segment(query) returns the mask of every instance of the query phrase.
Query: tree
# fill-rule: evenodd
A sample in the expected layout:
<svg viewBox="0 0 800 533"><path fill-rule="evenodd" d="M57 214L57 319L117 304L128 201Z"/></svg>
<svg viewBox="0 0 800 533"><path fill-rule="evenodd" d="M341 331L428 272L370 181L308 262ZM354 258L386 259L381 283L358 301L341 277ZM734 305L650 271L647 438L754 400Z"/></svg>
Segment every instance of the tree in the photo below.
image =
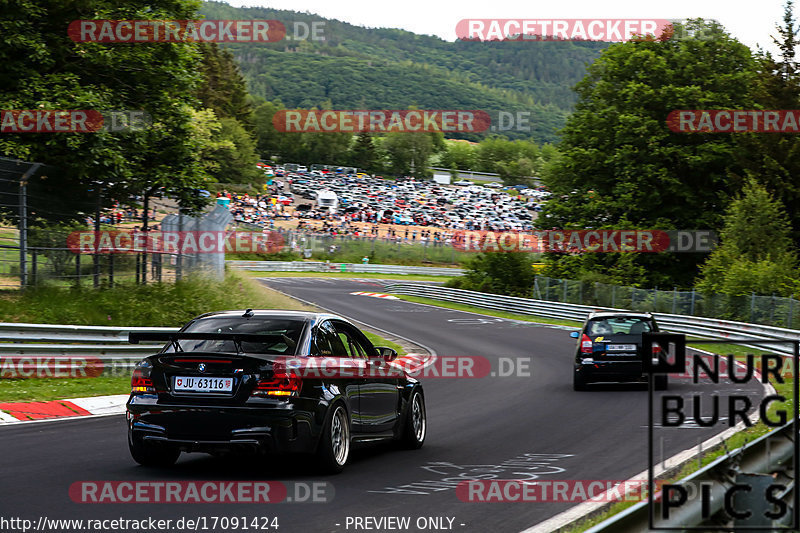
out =
<svg viewBox="0 0 800 533"><path fill-rule="evenodd" d="M386 152L390 163L390 170L393 174L404 176L413 175L417 177L428 177L431 173L428 167L430 156L444 149L443 135L439 132L390 132L384 137L383 148Z"/></svg>
<svg viewBox="0 0 800 533"><path fill-rule="evenodd" d="M255 151L255 144L249 134L239 122L232 118L223 118L219 121L218 138L215 148L209 157L214 163L215 169L209 173L219 182L228 183L248 183L257 184L262 178L262 174L257 168L258 156Z"/></svg>
<svg viewBox="0 0 800 533"><path fill-rule="evenodd" d="M366 132L362 132L357 135L349 153L349 164L368 173L373 173L377 171L378 154L370 133Z"/></svg>
<svg viewBox="0 0 800 533"><path fill-rule="evenodd" d="M703 266L697 287L700 291L736 296L747 295L752 292L769 295L773 293L783 296L791 296L798 289L797 256L791 236L791 225L779 201L773 198L767 190L754 179L749 179L740 196L731 203L725 216L725 225L720 235L722 243L709 257Z"/></svg>
<svg viewBox="0 0 800 533"><path fill-rule="evenodd" d="M204 81L199 87L198 94L203 108L211 108L219 118L233 118L240 122L246 129L251 130L253 108L247 90L245 81L230 51L221 49L216 43L199 43L199 49L202 55L201 67Z"/></svg>
<svg viewBox="0 0 800 533"><path fill-rule="evenodd" d="M451 280L446 286L491 293L519 296L529 296L535 277L531 262L530 254L520 253L481 253L466 263L467 271L463 276Z"/></svg>
<svg viewBox="0 0 800 533"><path fill-rule="evenodd" d="M800 138L794 133L754 133L736 135L735 140L739 148L736 152L736 161L744 170L735 175L742 183L748 178L755 178L775 194L786 210L793 228L794 239L800 238L800 184L796 178L800 173ZM797 109L800 104L800 80L794 60L798 29L792 13L793 3L789 0L785 7L783 26L777 27L779 38L772 38L781 51L780 60L776 60L767 52L758 55L758 75L755 81L755 93L759 106L764 109Z"/></svg>
<svg viewBox="0 0 800 533"><path fill-rule="evenodd" d="M477 162L476 152L477 150L476 146L466 141L448 140L445 143L446 148L441 157L440 165L446 168L458 170L475 170Z"/></svg>
<svg viewBox="0 0 800 533"><path fill-rule="evenodd" d="M83 208L74 204L72 192L83 198L101 182L106 206L113 198L122 199L161 187L176 191L190 202L194 187L203 183L204 175L198 161L190 125L190 113L201 78L196 71L199 57L195 43L124 45L72 42L65 30L72 21L86 19L194 19L198 4L191 0L178 0L145 9L138 3L97 0L73 3L56 0L10 0L4 3L0 30L3 42L0 51L3 74L0 78L0 109L127 110L145 111L153 122L143 129L114 132L29 134L4 133L0 138L0 155L48 164L59 169L58 183L62 190L61 218L81 219Z"/></svg>
<svg viewBox="0 0 800 533"><path fill-rule="evenodd" d="M749 49L729 36L719 24L697 20L689 22L690 36L662 41L634 41L612 45L589 68L587 76L577 85L578 103L563 132L561 155L543 178L554 194L542 213L539 224L545 228L719 229L724 211L739 183L730 174L739 168L735 161L737 145L730 135L675 133L666 128L665 119L673 109L752 108L755 103L753 88L757 65ZM612 271L617 261L632 261L644 269L626 268L630 272L644 272L642 277L613 280L626 283L651 285L691 284L701 255L685 254L638 254L623 260L623 254L584 254L576 260L588 268ZM557 272L559 262L576 262L560 254L548 254L547 260ZM691 37L691 33L704 35L702 39Z"/></svg>

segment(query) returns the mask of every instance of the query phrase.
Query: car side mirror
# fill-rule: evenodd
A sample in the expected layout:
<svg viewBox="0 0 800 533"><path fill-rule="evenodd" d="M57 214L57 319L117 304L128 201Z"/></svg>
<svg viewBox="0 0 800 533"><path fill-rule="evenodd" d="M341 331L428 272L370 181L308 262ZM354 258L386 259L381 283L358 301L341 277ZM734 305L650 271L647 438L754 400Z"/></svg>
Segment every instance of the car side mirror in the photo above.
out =
<svg viewBox="0 0 800 533"><path fill-rule="evenodd" d="M570 337L575 338L579 338L579 332L577 331L573 331L571 332L570 333Z"/></svg>
<svg viewBox="0 0 800 533"><path fill-rule="evenodd" d="M398 356L397 352L393 349L388 347L380 347L375 347L379 357L381 357L384 361L389 362L394 361Z"/></svg>

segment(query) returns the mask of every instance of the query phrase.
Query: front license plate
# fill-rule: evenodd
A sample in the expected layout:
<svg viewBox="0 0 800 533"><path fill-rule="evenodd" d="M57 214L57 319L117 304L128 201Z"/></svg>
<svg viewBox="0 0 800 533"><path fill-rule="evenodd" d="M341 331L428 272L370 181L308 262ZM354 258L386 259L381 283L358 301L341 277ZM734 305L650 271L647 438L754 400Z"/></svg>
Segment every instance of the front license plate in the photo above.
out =
<svg viewBox="0 0 800 533"><path fill-rule="evenodd" d="M174 380L174 390L177 392L231 392L233 385L233 378L199 377L176 376Z"/></svg>
<svg viewBox="0 0 800 533"><path fill-rule="evenodd" d="M627 352L636 352L637 350L636 345L628 344L609 344L607 347L607 351L613 351L618 352L622 351Z"/></svg>

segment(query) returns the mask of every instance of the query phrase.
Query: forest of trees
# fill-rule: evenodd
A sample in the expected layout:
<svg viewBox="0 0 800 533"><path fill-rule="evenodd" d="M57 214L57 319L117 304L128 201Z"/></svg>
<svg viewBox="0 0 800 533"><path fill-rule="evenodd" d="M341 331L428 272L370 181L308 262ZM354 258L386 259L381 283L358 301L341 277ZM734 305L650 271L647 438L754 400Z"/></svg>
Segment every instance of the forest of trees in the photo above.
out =
<svg viewBox="0 0 800 533"><path fill-rule="evenodd" d="M270 101L278 101L288 108L371 109L407 109L410 105L423 109L479 109L487 111L531 112L532 132L508 132L509 138L531 138L538 142L553 142L577 99L571 88L585 75L586 68L609 44L593 42L542 42L530 47L511 42L447 42L435 37L418 35L402 30L365 28L304 13L258 7L235 8L221 2L204 2L201 11L208 19L264 19L284 21L291 37L276 43L225 45L235 56L252 94ZM325 41L306 40L294 41L291 36L294 22L309 23L323 21ZM453 137L480 141L481 134L460 134Z"/></svg>

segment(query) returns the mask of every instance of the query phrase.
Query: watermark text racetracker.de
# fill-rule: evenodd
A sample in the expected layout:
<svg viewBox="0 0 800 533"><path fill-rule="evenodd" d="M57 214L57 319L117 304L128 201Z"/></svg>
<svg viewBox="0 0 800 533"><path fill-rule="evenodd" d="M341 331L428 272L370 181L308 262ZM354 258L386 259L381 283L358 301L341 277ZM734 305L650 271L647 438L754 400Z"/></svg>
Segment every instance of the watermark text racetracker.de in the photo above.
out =
<svg viewBox="0 0 800 533"><path fill-rule="evenodd" d="M60 109L51 110L39 109L9 109L0 111L0 133L85 133L139 131L148 128L154 123L150 114L142 110L82 110Z"/></svg>
<svg viewBox="0 0 800 533"><path fill-rule="evenodd" d="M284 503L330 503L335 498L335 489L332 483L324 481L296 481L290 482L268 481L174 481L152 480L124 480L122 481L77 481L71 484L68 490L69 497L73 502L83 504L257 504Z"/></svg>
<svg viewBox="0 0 800 533"><path fill-rule="evenodd" d="M554 230L529 231L510 231L458 230L453 235L453 247L463 252L518 252L535 253L550 252L573 253L649 253L672 252L708 252L714 249L717 242L717 234L710 230L619 230L615 229L599 230Z"/></svg>
<svg viewBox="0 0 800 533"><path fill-rule="evenodd" d="M615 42L621 42L646 38L666 40L673 35L673 21L665 19L463 19L456 24L456 33L459 39L475 41L548 41L569 40Z"/></svg>
<svg viewBox="0 0 800 533"><path fill-rule="evenodd" d="M463 481L456 487L456 494L460 501L471 503L526 502L559 502L580 503L587 500L601 502L640 501L646 498L649 480L543 480L491 479Z"/></svg>
<svg viewBox="0 0 800 533"><path fill-rule="evenodd" d="M800 110L754 110L717 109L713 110L673 110L667 115L666 123L670 130L677 133L745 133L749 132L764 133L800 133Z"/></svg>
<svg viewBox="0 0 800 533"><path fill-rule="evenodd" d="M90 42L109 44L206 42L229 43L272 43L284 40L297 41L304 40L325 41L325 20L283 22L276 20L210 20L76 20L71 22L67 31L69 37L72 41L81 43Z"/></svg>
<svg viewBox="0 0 800 533"><path fill-rule="evenodd" d="M273 126L280 132L349 132L353 133L368 132L482 132L488 129L492 121L488 112L479 110L433 110L429 109L413 110L334 110L289 109L277 111L273 117Z"/></svg>
<svg viewBox="0 0 800 533"><path fill-rule="evenodd" d="M280 251L284 244L284 237L278 232L265 230L260 232L232 231L153 231L145 232L133 230L105 230L103 231L82 231L70 233L67 238L67 246L73 253L88 254L162 253L175 254L228 253L268 253Z"/></svg>
<svg viewBox="0 0 800 533"><path fill-rule="evenodd" d="M532 377L532 357L495 357L471 356L465 355L455 356L424 354L407 354L402 357L385 363L375 359L368 360L326 356L316 357L279 357L272 363L276 379L313 378L397 378L405 376L426 379L470 379L518 377Z"/></svg>

